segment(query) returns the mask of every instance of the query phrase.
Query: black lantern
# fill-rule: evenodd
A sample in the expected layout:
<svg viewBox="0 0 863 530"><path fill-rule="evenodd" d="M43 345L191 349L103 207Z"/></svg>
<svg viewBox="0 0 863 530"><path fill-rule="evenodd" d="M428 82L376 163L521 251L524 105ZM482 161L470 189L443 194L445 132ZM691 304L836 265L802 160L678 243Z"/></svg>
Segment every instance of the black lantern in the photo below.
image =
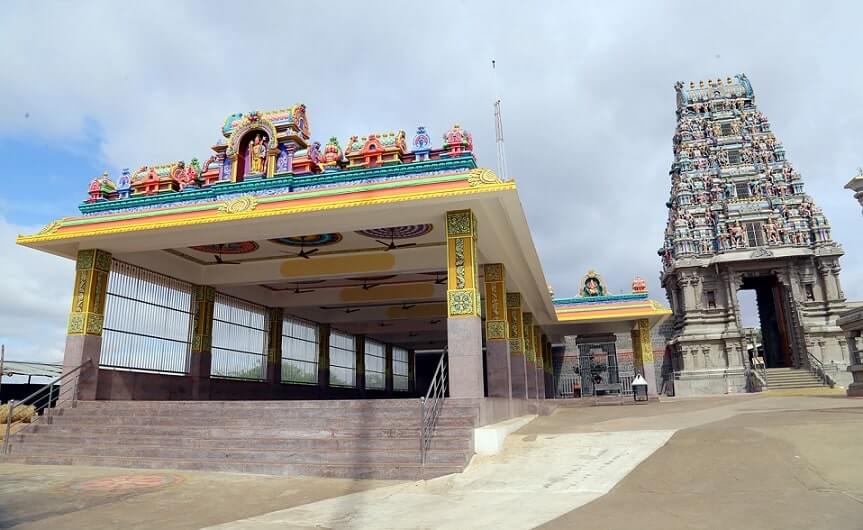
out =
<svg viewBox="0 0 863 530"><path fill-rule="evenodd" d="M634 401L637 402L648 402L648 385L646 380L639 374L637 374L633 381L632 386Z"/></svg>

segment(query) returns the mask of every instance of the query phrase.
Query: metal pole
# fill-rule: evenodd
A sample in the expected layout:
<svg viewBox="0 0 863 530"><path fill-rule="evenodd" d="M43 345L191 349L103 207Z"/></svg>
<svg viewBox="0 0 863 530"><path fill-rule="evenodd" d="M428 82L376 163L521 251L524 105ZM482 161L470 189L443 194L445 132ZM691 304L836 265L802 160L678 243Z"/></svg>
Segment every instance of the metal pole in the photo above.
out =
<svg viewBox="0 0 863 530"><path fill-rule="evenodd" d="M3 372L5 357L5 344L1 345L0 346L0 389L2 389L2 384Z"/></svg>
<svg viewBox="0 0 863 530"><path fill-rule="evenodd" d="M51 422L52 424L51 417L51 409L53 398L53 385L54 387L53 383L49 388L48 401L46 406L47 408L46 412L49 425ZM34 411L34 415L35 413L37 411Z"/></svg>
<svg viewBox="0 0 863 530"><path fill-rule="evenodd" d="M7 405L8 407L8 412L6 420L6 426L4 438L3 450L3 454L8 454L9 450L9 440L11 431L12 415L13 417L14 400L10 399Z"/></svg>

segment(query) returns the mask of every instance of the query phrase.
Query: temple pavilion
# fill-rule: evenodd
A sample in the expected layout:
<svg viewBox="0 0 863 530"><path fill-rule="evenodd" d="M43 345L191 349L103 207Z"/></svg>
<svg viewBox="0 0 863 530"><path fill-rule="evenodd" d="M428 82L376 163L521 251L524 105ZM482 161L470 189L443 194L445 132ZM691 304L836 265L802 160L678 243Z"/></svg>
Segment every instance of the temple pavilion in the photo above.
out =
<svg viewBox="0 0 863 530"><path fill-rule="evenodd" d="M631 293L611 294L599 274L587 273L577 297L553 299L514 182L501 180L493 171L476 166L471 134L456 125L444 134L442 146L421 126L409 142L404 130L313 142L304 104L273 111L234 114L226 118L210 157L127 169L113 180L107 173L91 182L79 215L53 221L38 233L19 237L17 243L77 261L64 362L67 372L82 365L76 391L80 400L257 400L409 397L425 395L439 365L447 367L445 390L450 398L501 398L518 403L568 394L567 385L584 387L618 377L607 360L603 376L588 362L581 371L562 363L565 337L577 337L588 356L617 332L631 336L633 371L644 373L654 394L652 328L671 312L649 298L643 280L635 280Z"/></svg>

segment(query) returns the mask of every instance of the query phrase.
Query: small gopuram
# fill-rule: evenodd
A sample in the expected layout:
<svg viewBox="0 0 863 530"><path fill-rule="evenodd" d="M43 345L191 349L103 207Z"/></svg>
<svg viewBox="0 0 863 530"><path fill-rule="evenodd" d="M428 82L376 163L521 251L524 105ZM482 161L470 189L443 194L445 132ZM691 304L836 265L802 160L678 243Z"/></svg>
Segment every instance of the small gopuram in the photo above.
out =
<svg viewBox="0 0 863 530"><path fill-rule="evenodd" d="M560 337L561 347L555 349L552 366L555 397L562 398L595 396L599 394L617 393L623 396L631 395L633 378L639 373L648 381L648 396L656 397L662 390L661 370L664 357L665 341L662 336L656 342L651 331L672 312L649 298L645 280L639 277L634 279L630 293L611 294L602 276L591 270L581 279L579 296L553 299L559 325L553 328ZM627 340L619 341L621 335Z"/></svg>
<svg viewBox="0 0 863 530"><path fill-rule="evenodd" d="M769 369L792 368L828 373L842 385L848 375L845 339L835 320L846 306L839 279L841 247L831 239L829 222L810 196L805 193L803 179L786 158L782 144L775 138L767 118L757 109L750 81L742 74L731 78L676 85L678 125L674 136L668 223L660 253L663 269L661 279L674 313L673 352L676 395L745 392L753 383L737 295L740 289L756 291L764 355L754 363Z"/></svg>

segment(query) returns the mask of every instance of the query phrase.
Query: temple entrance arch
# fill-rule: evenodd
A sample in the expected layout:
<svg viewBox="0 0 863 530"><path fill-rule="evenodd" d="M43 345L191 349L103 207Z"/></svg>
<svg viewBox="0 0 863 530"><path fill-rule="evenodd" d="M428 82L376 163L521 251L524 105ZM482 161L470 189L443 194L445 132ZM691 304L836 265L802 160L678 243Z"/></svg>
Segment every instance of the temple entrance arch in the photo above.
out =
<svg viewBox="0 0 863 530"><path fill-rule="evenodd" d="M757 344L753 344L752 355L758 355L763 356L765 367L770 368L791 367L800 364L795 357L793 345L793 326L788 301L787 288L780 282L775 274L748 276L743 278L738 291L738 296L741 291L754 291L759 324L760 340L760 349Z"/></svg>

